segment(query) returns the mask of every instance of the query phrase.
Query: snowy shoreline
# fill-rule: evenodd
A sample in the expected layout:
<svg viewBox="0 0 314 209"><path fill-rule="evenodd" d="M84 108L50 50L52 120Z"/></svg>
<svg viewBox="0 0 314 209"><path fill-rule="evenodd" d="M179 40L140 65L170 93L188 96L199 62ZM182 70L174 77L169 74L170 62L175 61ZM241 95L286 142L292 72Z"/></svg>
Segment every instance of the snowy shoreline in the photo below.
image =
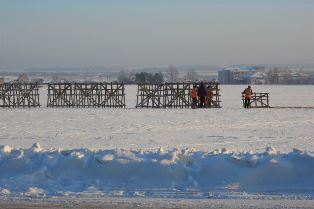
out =
<svg viewBox="0 0 314 209"><path fill-rule="evenodd" d="M68 150L58 149L44 149L37 143L28 149L0 146L0 196L19 195L29 197L62 196L81 193L86 194L91 193L106 194L110 196L149 197L155 197L161 195L173 197L210 198L220 198L214 194L221 194L228 198L232 197L232 194L254 193L266 195L286 195L303 199L312 199L314 192L314 153L305 152L295 149L288 153L281 153L268 146L265 151L260 153L254 152L233 152L226 149L215 150L211 152L207 152L190 149L181 149L165 150L161 148L157 150L130 150L118 149L112 150L72 149Z"/></svg>
<svg viewBox="0 0 314 209"><path fill-rule="evenodd" d="M186 209L193 209L197 208L199 209L218 208L222 209L227 208L298 208L296 209L305 208L314 208L313 204L313 200L283 199L195 199L182 199L160 198L150 198L146 197L144 198L138 197L134 198L122 197L89 198L79 198L75 197L71 198L67 197L56 197L52 198L22 199L17 198L13 199L8 198L0 200L0 209L9 209L13 208L18 209L36 209L40 208L55 209L84 209L88 208L99 209L130 209L134 208L145 209L173 209L177 208Z"/></svg>

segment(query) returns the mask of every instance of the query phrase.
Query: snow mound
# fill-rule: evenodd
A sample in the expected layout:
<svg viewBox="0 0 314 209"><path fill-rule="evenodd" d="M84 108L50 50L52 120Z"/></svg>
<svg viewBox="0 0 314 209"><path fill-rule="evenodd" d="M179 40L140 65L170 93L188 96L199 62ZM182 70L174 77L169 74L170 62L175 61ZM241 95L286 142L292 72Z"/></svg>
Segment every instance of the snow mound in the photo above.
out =
<svg viewBox="0 0 314 209"><path fill-rule="evenodd" d="M112 154L105 154L107 155L96 157L96 158L98 162L103 164L111 161L115 158L114 157Z"/></svg>
<svg viewBox="0 0 314 209"><path fill-rule="evenodd" d="M7 189L1 189L0 187L0 195L9 195L12 193Z"/></svg>
<svg viewBox="0 0 314 209"><path fill-rule="evenodd" d="M27 192L24 193L25 196L32 197L40 197L45 196L45 191L42 189L34 187L30 187Z"/></svg>
<svg viewBox="0 0 314 209"><path fill-rule="evenodd" d="M7 154L11 153L12 148L10 146L4 145L5 146L0 146L0 153L5 154Z"/></svg>
<svg viewBox="0 0 314 209"><path fill-rule="evenodd" d="M42 150L42 149L39 143L35 143L34 145L33 143L32 150L35 152L41 152Z"/></svg>
<svg viewBox="0 0 314 209"><path fill-rule="evenodd" d="M288 153L282 153L272 148L266 148L265 152L258 153L248 152L237 153L224 149L207 152L188 149L181 149L165 150L161 148L147 151L141 150L101 150L79 149L65 150L61 149L45 150L37 143L28 149L19 149L1 145L0 152L0 195L19 194L34 197L49 195L50 196L69 193L92 192L106 192L113 195L118 193L123 195L132 190L134 196L144 196L149 195L149 191L158 191L162 190L182 192L193 191L207 192L224 191L248 192L277 193L298 193L314 194L314 154L295 149Z"/></svg>

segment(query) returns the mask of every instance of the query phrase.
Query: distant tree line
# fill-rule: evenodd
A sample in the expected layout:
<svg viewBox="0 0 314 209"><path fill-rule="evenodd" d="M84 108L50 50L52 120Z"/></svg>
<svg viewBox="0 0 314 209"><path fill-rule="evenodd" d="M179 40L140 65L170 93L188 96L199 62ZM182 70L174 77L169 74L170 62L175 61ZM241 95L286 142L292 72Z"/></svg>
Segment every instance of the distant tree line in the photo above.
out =
<svg viewBox="0 0 314 209"><path fill-rule="evenodd" d="M126 84L147 83L155 83L157 84L165 82L196 82L201 78L194 69L191 69L187 71L185 75L181 76L179 76L179 72L175 65L170 65L162 72L155 73L145 72L136 72L138 73L130 72L120 71L117 77L117 82L122 82Z"/></svg>
<svg viewBox="0 0 314 209"><path fill-rule="evenodd" d="M160 73L153 73L155 74L144 72L139 72L141 73L136 73L135 76L135 82L138 83L154 83L159 84L163 83L164 79L163 75L160 71Z"/></svg>
<svg viewBox="0 0 314 209"><path fill-rule="evenodd" d="M118 76L117 78L118 82L122 82L126 84L146 83L154 83L159 84L164 82L164 77L162 73L161 72L157 73L140 72L133 74L129 74L129 75L123 71L121 71Z"/></svg>

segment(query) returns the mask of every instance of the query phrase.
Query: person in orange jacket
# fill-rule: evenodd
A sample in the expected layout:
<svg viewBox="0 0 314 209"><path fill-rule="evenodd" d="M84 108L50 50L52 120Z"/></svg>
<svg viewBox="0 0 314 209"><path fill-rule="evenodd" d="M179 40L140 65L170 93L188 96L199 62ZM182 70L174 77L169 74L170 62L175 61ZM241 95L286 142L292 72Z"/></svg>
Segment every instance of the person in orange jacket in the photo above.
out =
<svg viewBox="0 0 314 209"><path fill-rule="evenodd" d="M248 86L243 92L245 100L244 104L244 108L249 108L250 104L250 101L252 97L253 93L252 88L251 90L251 86Z"/></svg>
<svg viewBox="0 0 314 209"><path fill-rule="evenodd" d="M205 105L206 107L210 107L211 106L211 102L213 97L213 93L212 90L209 85L208 85L206 89Z"/></svg>
<svg viewBox="0 0 314 209"><path fill-rule="evenodd" d="M197 85L193 85L193 87L191 91L192 104L192 108L195 109L197 106L198 95L197 97L198 90Z"/></svg>

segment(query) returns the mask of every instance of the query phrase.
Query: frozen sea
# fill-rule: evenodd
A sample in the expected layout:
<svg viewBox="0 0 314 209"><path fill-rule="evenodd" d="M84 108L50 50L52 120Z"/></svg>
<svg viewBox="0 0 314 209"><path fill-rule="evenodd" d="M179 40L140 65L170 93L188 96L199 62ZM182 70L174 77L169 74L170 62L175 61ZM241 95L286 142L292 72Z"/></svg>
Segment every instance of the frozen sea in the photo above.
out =
<svg viewBox="0 0 314 209"><path fill-rule="evenodd" d="M314 137L314 109L297 109L293 108L281 109L274 108L268 109L243 109L240 93L246 86L227 86L221 85L222 109L136 109L136 86L126 86L126 100L127 108L123 109L70 108L46 108L46 89L41 90L41 108L29 109L0 109L1 118L0 125L0 144L26 148L38 141L44 148L68 148L135 149L143 149L147 150L162 147L167 149L183 147L194 148L198 150L209 151L224 148L235 151L263 151L267 146L272 146L281 151L287 152L295 148L303 150L314 151L313 141ZM270 106L290 107L314 106L314 86L253 86L254 92L270 92Z"/></svg>
<svg viewBox="0 0 314 209"><path fill-rule="evenodd" d="M222 109L136 109L136 86L126 86L126 108L120 109L74 108L46 108L46 89L41 89L41 108L27 109L0 109L0 199L16 197L26 198L55 197L91 197L95 198L114 197L136 197L188 199L280 199L312 201L314 197L314 108L288 108L292 107L314 107L314 86L253 86L253 92L270 92L270 106L275 108L259 109L242 109L241 92L246 86L233 86L221 85Z"/></svg>

